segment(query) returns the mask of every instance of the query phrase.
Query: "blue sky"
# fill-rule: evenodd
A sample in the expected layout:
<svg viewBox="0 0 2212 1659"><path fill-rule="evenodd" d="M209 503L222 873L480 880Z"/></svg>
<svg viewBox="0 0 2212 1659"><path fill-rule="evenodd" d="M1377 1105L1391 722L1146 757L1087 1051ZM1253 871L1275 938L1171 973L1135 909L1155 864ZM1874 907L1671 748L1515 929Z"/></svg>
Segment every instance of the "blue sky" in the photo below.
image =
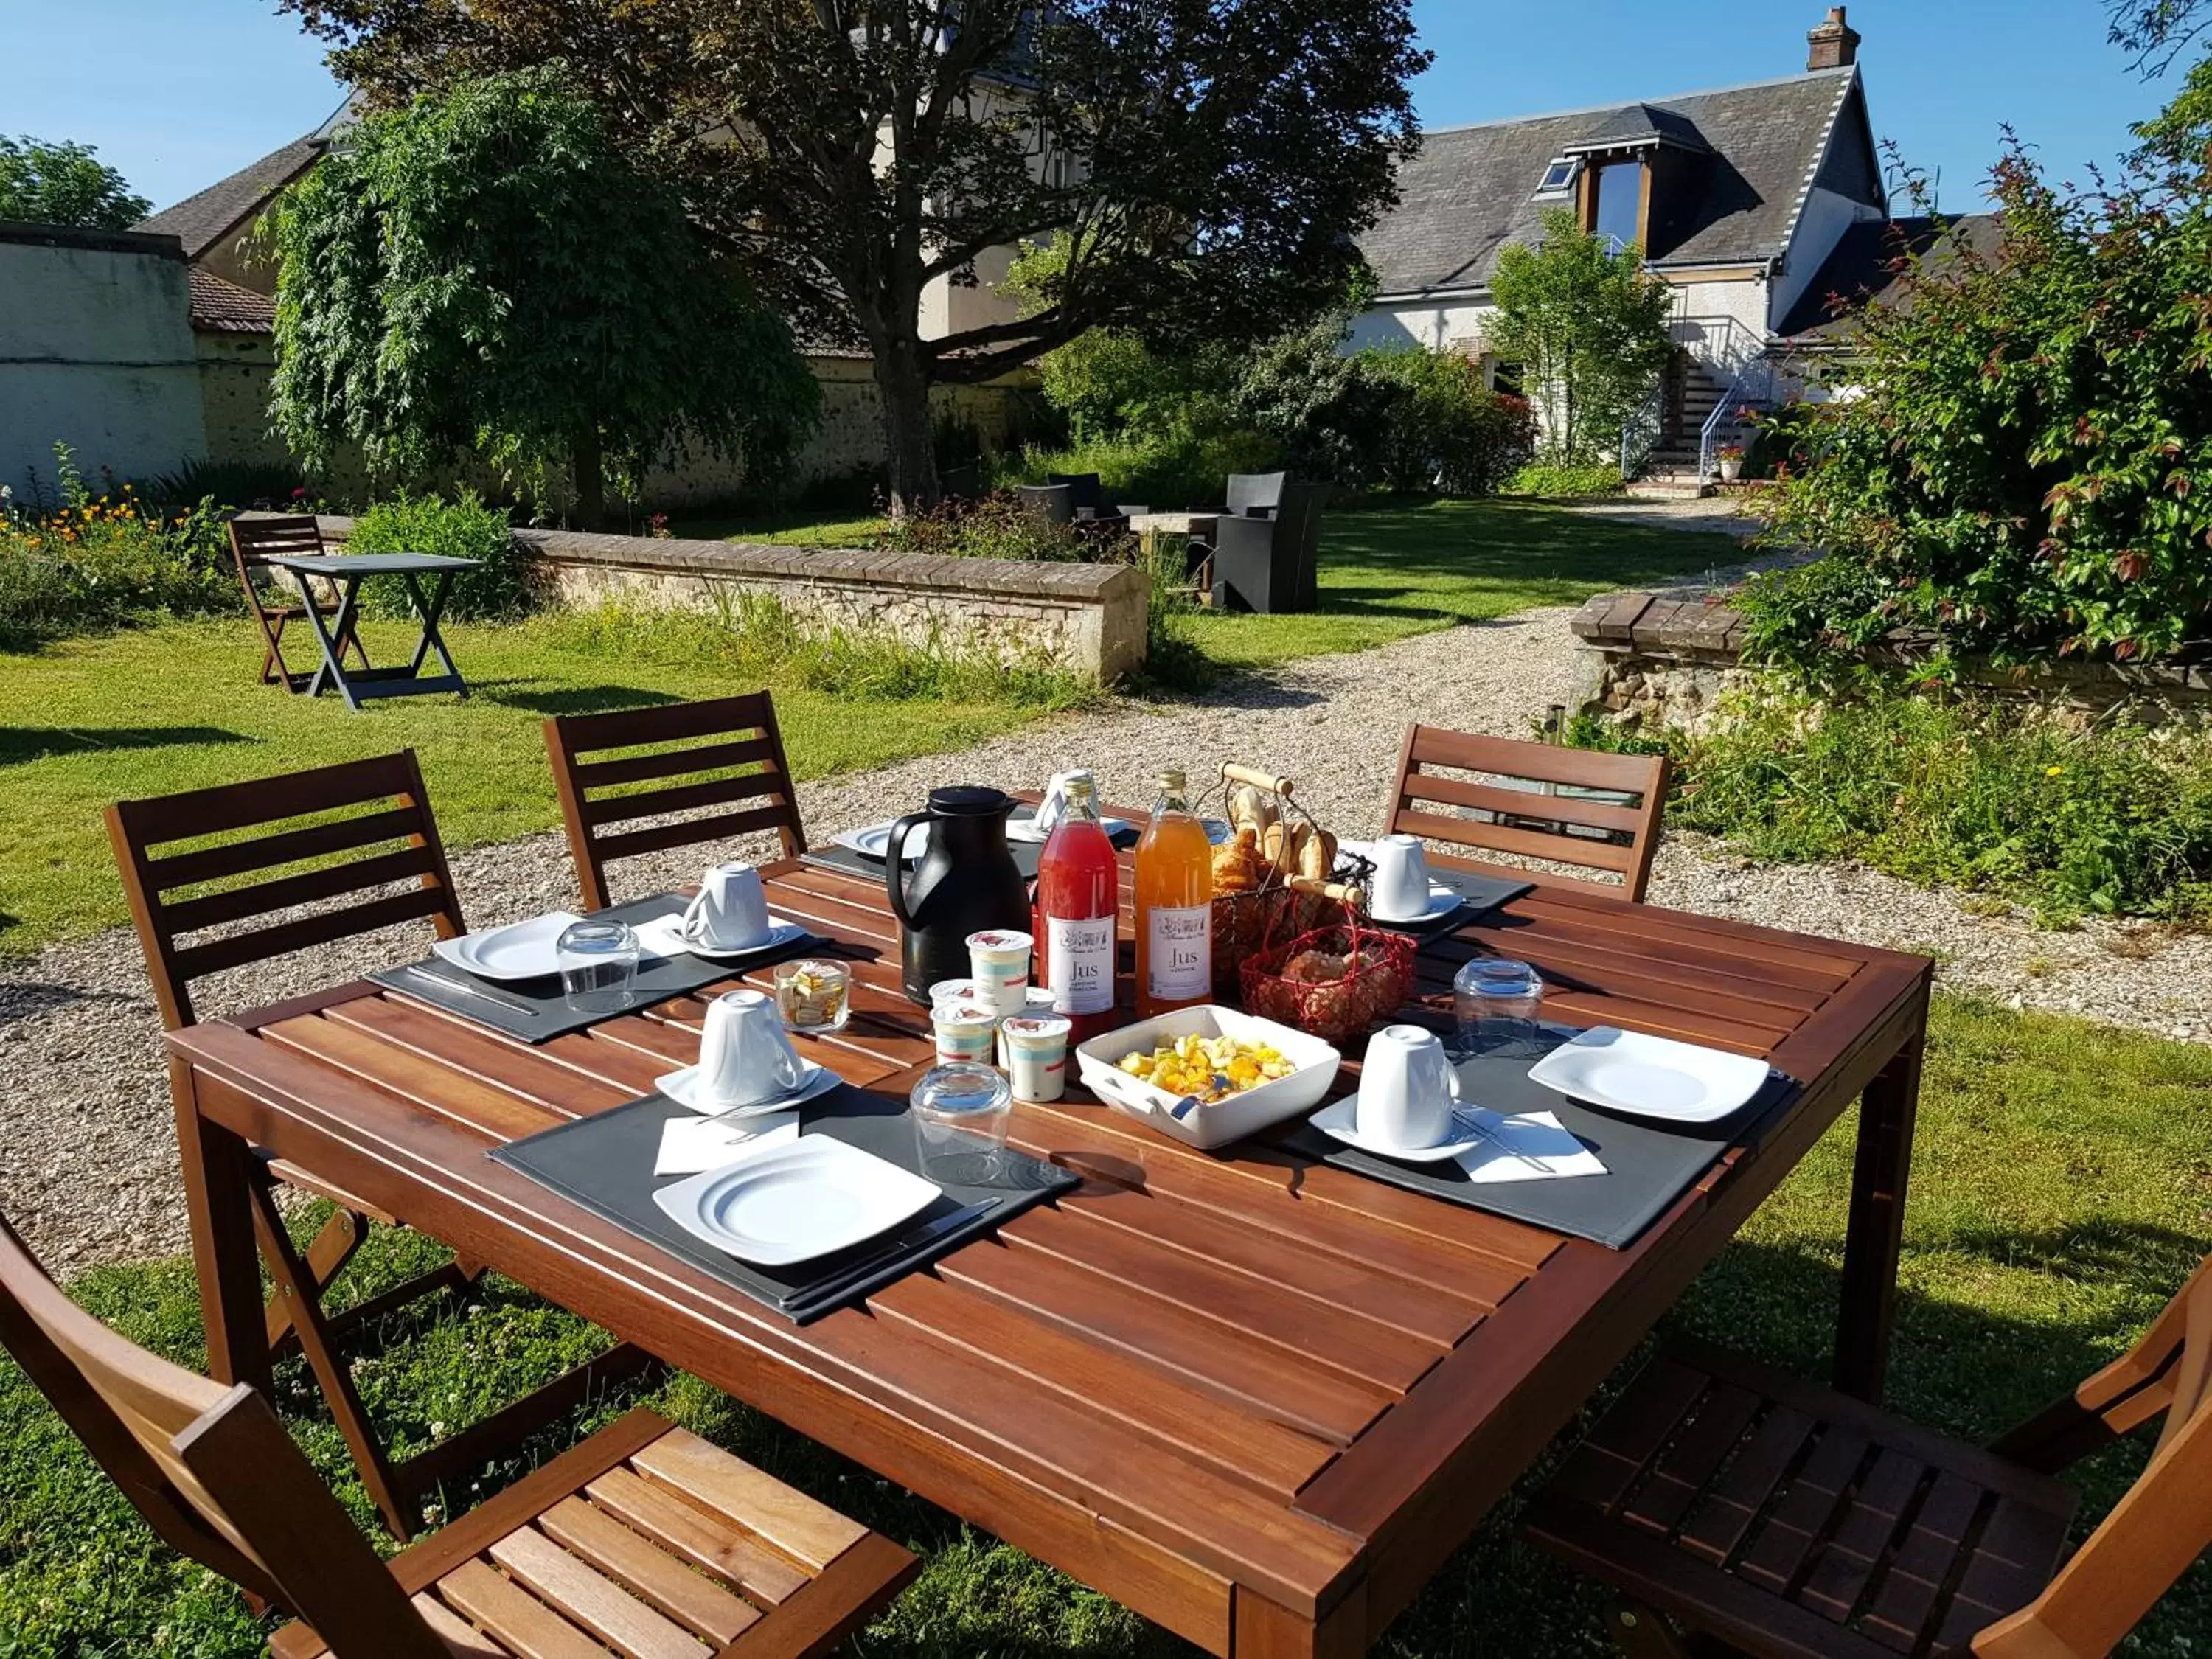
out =
<svg viewBox="0 0 2212 1659"><path fill-rule="evenodd" d="M92 143L157 205L167 205L316 126L341 100L314 45L263 0L0 0L0 37L9 68L0 99L0 131ZM2063 175L2125 149L2128 125L2169 95L2164 83L2143 86L2106 41L2100 0L1856 0L1850 21L1867 38L1863 50L1877 132L1899 140L1916 163L1941 171L1945 207L1970 209L2008 118ZM1825 14L1825 0L1741 0L1715 9L1641 0L1415 0L1415 13L1437 63L1416 89L1424 123L1446 125L1689 91L1792 73L1803 68L1806 31Z"/></svg>

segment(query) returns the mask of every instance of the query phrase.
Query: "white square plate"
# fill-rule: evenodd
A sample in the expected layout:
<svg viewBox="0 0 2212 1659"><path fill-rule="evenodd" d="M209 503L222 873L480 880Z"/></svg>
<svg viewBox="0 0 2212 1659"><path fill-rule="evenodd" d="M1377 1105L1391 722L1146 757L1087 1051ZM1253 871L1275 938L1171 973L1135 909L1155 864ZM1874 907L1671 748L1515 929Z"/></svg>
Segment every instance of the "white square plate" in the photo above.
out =
<svg viewBox="0 0 2212 1659"><path fill-rule="evenodd" d="M1615 1028L1602 1027L1586 1030L1540 1060L1528 1073L1532 1080L1562 1093L1626 1115L1685 1123L1704 1123L1723 1119L1750 1102L1766 1084L1770 1068L1760 1060Z"/></svg>
<svg viewBox="0 0 2212 1659"><path fill-rule="evenodd" d="M555 912L504 927L470 933L456 939L435 941L432 950L438 957L481 978L516 981L553 975L559 971L556 945L561 934L580 918L572 913Z"/></svg>
<svg viewBox="0 0 2212 1659"><path fill-rule="evenodd" d="M888 860L890 832L896 821L886 821L879 823L837 834L832 837L834 842L879 862ZM930 841L930 827L926 822L911 830L903 850L903 862L915 863L927 852Z"/></svg>
<svg viewBox="0 0 2212 1659"><path fill-rule="evenodd" d="M672 1220L704 1242L741 1260L763 1267L787 1266L826 1255L872 1238L916 1214L940 1195L936 1183L825 1135L814 1135L753 1152L732 1167L690 1177L655 1192L655 1202Z"/></svg>

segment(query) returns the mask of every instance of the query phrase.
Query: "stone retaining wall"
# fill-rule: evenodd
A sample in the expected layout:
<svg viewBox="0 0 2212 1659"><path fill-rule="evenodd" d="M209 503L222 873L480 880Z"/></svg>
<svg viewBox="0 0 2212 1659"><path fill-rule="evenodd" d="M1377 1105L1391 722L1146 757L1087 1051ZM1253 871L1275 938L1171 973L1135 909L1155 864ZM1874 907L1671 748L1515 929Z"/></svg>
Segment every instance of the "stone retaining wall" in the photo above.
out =
<svg viewBox="0 0 2212 1659"><path fill-rule="evenodd" d="M1012 562L863 550L517 529L513 538L532 553L550 597L574 606L610 600L706 611L720 610L741 592L771 596L808 625L888 632L913 644L939 641L951 649L986 652L1006 663L1041 662L1108 684L1140 667L1146 659L1149 586L1144 574L1127 566ZM350 531L349 518L322 518L325 539L341 542Z"/></svg>
<svg viewBox="0 0 2212 1659"><path fill-rule="evenodd" d="M1740 664L1745 641L1744 622L1719 593L1629 592L1600 595L1588 601L1571 623L1579 647L1576 701L1581 712L1652 728L1668 726L1694 730L1711 719L1719 696L1752 677ZM1961 667L1961 682L1999 695L2030 697L2095 716L2124 707L2127 718L2148 724L2212 724L2212 665L2141 665L2068 661L2039 664L2032 668L2001 668L1969 662Z"/></svg>

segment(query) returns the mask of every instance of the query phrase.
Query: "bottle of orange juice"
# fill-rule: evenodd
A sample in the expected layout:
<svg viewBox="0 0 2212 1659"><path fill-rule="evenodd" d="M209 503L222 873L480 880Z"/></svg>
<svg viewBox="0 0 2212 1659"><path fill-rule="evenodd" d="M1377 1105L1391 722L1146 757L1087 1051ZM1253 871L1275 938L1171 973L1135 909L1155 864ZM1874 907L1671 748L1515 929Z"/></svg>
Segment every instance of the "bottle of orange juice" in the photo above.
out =
<svg viewBox="0 0 2212 1659"><path fill-rule="evenodd" d="M1133 856L1138 1013L1142 1018L1212 1000L1212 848L1201 822L1189 811L1185 773L1170 769L1158 777L1160 796Z"/></svg>

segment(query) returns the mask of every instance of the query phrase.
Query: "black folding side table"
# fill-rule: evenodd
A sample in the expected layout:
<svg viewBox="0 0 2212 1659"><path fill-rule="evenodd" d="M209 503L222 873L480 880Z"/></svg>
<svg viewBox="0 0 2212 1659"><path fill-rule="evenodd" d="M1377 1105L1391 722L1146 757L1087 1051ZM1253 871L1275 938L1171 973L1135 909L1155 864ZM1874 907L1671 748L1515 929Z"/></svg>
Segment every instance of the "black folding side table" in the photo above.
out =
<svg viewBox="0 0 2212 1659"><path fill-rule="evenodd" d="M417 554L270 556L265 562L294 574L306 600L307 620L317 638L322 660L306 689L311 696L335 688L356 713L363 700L450 691L465 698L468 689L441 636L438 624L457 574L482 563L475 559ZM344 668L340 645L353 631L362 582L376 576L396 576L404 583L422 629L410 664L405 666ZM327 623L317 606L311 583L319 577L339 587L339 605ZM421 671L434 653L444 672L427 677ZM421 578L433 578L427 599Z"/></svg>

